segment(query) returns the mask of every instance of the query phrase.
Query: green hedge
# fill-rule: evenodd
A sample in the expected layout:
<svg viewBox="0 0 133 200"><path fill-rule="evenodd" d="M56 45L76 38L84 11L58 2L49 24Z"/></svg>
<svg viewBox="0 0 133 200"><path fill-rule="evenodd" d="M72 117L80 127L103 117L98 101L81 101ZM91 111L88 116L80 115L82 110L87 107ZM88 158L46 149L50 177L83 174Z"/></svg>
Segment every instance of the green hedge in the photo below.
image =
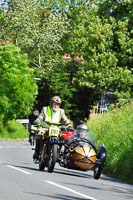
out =
<svg viewBox="0 0 133 200"><path fill-rule="evenodd" d="M21 124L15 121L16 120L12 120L10 121L9 121L5 124L4 125L1 121L0 124L0 139L20 139L27 138L28 136L28 132L25 127Z"/></svg>
<svg viewBox="0 0 133 200"><path fill-rule="evenodd" d="M116 109L110 112L103 114L99 114L96 118L89 121L88 124L90 128L91 132L93 132L96 138L97 142L97 148L102 142L107 148L107 157L106 164L104 170L105 173L114 177L125 181L131 183L133 183L133 134L133 104L129 104L131 105L127 105L120 109Z"/></svg>

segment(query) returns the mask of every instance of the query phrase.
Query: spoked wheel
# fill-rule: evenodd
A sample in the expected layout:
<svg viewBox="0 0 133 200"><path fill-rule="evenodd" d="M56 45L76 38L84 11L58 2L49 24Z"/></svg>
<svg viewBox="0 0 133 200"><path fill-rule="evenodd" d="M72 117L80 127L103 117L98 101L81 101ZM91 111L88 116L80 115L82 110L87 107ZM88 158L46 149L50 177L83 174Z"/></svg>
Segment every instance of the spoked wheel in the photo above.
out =
<svg viewBox="0 0 133 200"><path fill-rule="evenodd" d="M32 145L33 135L30 135L29 137L29 141L30 145Z"/></svg>
<svg viewBox="0 0 133 200"><path fill-rule="evenodd" d="M33 147L35 143L35 137L36 136L32 135L30 137L30 141L32 142L30 142Z"/></svg>
<svg viewBox="0 0 133 200"><path fill-rule="evenodd" d="M102 170L101 166L96 166L94 169L94 179L99 179L101 175L102 171Z"/></svg>
<svg viewBox="0 0 133 200"><path fill-rule="evenodd" d="M33 140L32 145L35 146L35 135L33 135L33 139L32 142Z"/></svg>
<svg viewBox="0 0 133 200"><path fill-rule="evenodd" d="M57 144L53 144L51 148L48 162L48 172L52 173L53 171L58 158L58 145Z"/></svg>
<svg viewBox="0 0 133 200"><path fill-rule="evenodd" d="M46 166L46 158L45 147L47 146L44 146L41 152L41 154L39 158L39 170L43 171Z"/></svg>

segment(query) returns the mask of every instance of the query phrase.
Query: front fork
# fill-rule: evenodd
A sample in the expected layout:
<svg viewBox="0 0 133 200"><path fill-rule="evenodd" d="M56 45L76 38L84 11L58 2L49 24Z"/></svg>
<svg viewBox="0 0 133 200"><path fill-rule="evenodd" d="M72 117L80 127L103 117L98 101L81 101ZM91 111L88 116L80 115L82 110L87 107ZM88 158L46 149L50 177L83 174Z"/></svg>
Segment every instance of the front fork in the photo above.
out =
<svg viewBox="0 0 133 200"><path fill-rule="evenodd" d="M54 137L49 137L47 142L46 143L46 151L47 157L51 156L51 150L53 145L58 145L58 154L59 156L60 148L60 143L58 138Z"/></svg>

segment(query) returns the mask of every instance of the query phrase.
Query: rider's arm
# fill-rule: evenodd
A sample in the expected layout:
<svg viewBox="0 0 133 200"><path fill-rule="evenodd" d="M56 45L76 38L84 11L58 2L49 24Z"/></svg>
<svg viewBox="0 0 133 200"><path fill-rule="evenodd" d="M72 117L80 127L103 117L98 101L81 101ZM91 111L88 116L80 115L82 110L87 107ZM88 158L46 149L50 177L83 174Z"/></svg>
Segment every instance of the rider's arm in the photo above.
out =
<svg viewBox="0 0 133 200"><path fill-rule="evenodd" d="M61 109L61 119L67 124L71 124L70 120L68 119L65 113L64 109Z"/></svg>
<svg viewBox="0 0 133 200"><path fill-rule="evenodd" d="M42 110L39 115L35 121L36 122L39 124L40 124L44 121L45 121L44 108L42 108Z"/></svg>

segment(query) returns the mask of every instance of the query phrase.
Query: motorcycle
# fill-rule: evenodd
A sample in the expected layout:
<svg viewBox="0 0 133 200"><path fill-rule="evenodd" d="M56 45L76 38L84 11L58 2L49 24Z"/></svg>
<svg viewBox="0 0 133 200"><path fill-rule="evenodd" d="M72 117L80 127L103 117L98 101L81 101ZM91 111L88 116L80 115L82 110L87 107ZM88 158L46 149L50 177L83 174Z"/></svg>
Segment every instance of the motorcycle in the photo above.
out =
<svg viewBox="0 0 133 200"><path fill-rule="evenodd" d="M54 170L55 165L58 159L59 154L60 150L61 141L60 140L60 124L58 124L47 122L47 125L43 127L44 126L37 128L37 133L36 137L40 138L40 143L39 162L39 170L44 170L46 166L48 168L48 172L53 172Z"/></svg>
<svg viewBox="0 0 133 200"><path fill-rule="evenodd" d="M31 125L28 130L29 132L29 142L31 146L35 146L35 139L37 132L36 126L35 125Z"/></svg>
<svg viewBox="0 0 133 200"><path fill-rule="evenodd" d="M94 170L94 179L99 179L101 175L103 167L104 167L106 156L106 148L104 145L100 145L99 149L97 150L95 146L87 139L83 138L79 138L73 137L66 142L66 138L65 133L63 133L64 143L64 149L60 151L59 164L60 166L65 168L78 170L85 171L92 169ZM68 135L67 131L66 134L67 135Z"/></svg>

